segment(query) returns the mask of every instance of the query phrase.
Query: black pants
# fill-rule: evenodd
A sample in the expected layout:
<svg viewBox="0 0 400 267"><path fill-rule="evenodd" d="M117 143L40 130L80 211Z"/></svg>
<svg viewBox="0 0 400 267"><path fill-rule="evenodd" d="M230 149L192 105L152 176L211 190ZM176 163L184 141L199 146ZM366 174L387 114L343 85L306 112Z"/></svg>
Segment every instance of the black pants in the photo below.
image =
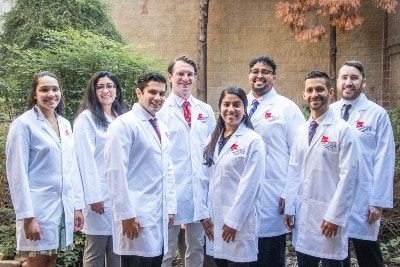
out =
<svg viewBox="0 0 400 267"><path fill-rule="evenodd" d="M121 267L160 267L162 263L163 255L162 253L160 256L152 257L145 257L133 255L121 255Z"/></svg>
<svg viewBox="0 0 400 267"><path fill-rule="evenodd" d="M213 258L214 261L218 267L249 267L251 266L249 262L243 263L234 262L224 259Z"/></svg>
<svg viewBox="0 0 400 267"><path fill-rule="evenodd" d="M348 243L352 242L356 255L359 267L382 267L384 266L383 262L383 258L381 252L379 244L377 241L364 240L352 238L350 238ZM349 250L349 255L343 262L345 267L351 267L350 258L350 252ZM350 250L350 244L348 249Z"/></svg>
<svg viewBox="0 0 400 267"><path fill-rule="evenodd" d="M262 237L258 238L258 259L256 263L251 266L262 267L285 267L286 242L286 234L270 237Z"/></svg>

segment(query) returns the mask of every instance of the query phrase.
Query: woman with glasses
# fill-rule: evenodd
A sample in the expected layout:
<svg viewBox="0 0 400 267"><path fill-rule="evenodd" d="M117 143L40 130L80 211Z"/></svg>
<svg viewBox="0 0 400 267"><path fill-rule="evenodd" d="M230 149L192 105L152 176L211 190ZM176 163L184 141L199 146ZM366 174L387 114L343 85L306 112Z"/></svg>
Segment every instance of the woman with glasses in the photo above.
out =
<svg viewBox="0 0 400 267"><path fill-rule="evenodd" d="M34 77L28 103L28 110L14 120L10 127L7 139L6 150L6 168L11 196L16 215L17 253L27 258L27 267L47 267L56 266L57 252L73 249L73 232L82 229L83 223L83 218L81 210L84 206L81 182L74 149L74 141L70 124L62 115L64 108L60 80L51 72L42 72Z"/></svg>
<svg viewBox="0 0 400 267"><path fill-rule="evenodd" d="M84 267L105 266L111 267L120 265L120 257L113 253L112 236L112 213L110 199L107 182L104 173L104 150L105 138L108 126L115 118L125 112L125 106L123 102L122 89L120 84L115 75L107 71L99 71L93 75L89 81L84 94L84 99L78 111L78 115L74 123L75 145L83 186L86 205L84 212L85 224L83 231L86 237L83 261Z"/></svg>

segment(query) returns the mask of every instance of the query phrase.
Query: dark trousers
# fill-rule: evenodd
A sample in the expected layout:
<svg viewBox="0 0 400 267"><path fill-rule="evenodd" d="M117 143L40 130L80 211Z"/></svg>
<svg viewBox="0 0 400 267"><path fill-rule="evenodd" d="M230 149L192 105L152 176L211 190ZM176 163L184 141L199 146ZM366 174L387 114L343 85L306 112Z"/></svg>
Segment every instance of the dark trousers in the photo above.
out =
<svg viewBox="0 0 400 267"><path fill-rule="evenodd" d="M258 259L256 263L251 267L285 267L286 242L286 234L272 237L266 237L258 238Z"/></svg>
<svg viewBox="0 0 400 267"><path fill-rule="evenodd" d="M121 255L121 267L161 267L163 257L162 253L160 256L152 257L145 257L133 255Z"/></svg>
<svg viewBox="0 0 400 267"><path fill-rule="evenodd" d="M319 265L320 260L321 262L323 267L343 267L343 261L341 260L324 259L304 254L305 253L296 252L298 264L298 267L318 267Z"/></svg>
<svg viewBox="0 0 400 267"><path fill-rule="evenodd" d="M352 242L356 255L359 267L384 267L383 259L379 244L377 241L364 240L352 238L350 238L348 243ZM345 267L351 267L350 258L350 252L349 250L349 255L343 262ZM350 243L348 248L350 249Z"/></svg>
<svg viewBox="0 0 400 267"><path fill-rule="evenodd" d="M224 259L213 258L213 259L215 263L218 267L249 267L251 266L250 263L242 263L234 262Z"/></svg>

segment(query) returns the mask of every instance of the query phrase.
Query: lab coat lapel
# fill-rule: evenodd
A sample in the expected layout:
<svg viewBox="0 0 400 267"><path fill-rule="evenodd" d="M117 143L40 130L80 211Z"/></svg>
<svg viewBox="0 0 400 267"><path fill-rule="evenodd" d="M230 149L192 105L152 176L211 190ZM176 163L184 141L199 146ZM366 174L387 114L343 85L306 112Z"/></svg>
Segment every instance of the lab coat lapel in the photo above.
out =
<svg viewBox="0 0 400 267"><path fill-rule="evenodd" d="M310 151L313 147L314 146L320 142L321 137L325 131L325 128L331 124L334 117L335 116L333 111L330 107L322 121L318 126L316 130L316 132L312 140L308 151ZM308 135L308 127L307 129L307 137Z"/></svg>
<svg viewBox="0 0 400 267"><path fill-rule="evenodd" d="M232 136L232 137L228 139L227 143L225 145L222 149L219 155L218 154L218 142L217 142L214 154L214 158L216 159L215 164L216 164L220 161L222 157L228 153L231 149L232 145L236 143L239 137L242 136L244 131L246 127L243 123L241 123L236 131Z"/></svg>
<svg viewBox="0 0 400 267"><path fill-rule="evenodd" d="M37 114L37 121L41 124L43 129L48 133L53 140L54 140L58 147L61 147L60 140L53 128L51 126L47 119L44 116L40 109L35 106L34 109L35 110L35 114ZM60 121L57 116L58 125L60 133L60 137L61 136L62 130L60 126Z"/></svg>
<svg viewBox="0 0 400 267"><path fill-rule="evenodd" d="M140 110L139 104L135 104L132 109L132 110L136 111L134 113L138 118L141 122L146 132L148 132L159 146L160 148L162 147L157 134L155 130L151 124L148 118L144 115L142 110ZM161 132L160 125L159 128L160 134Z"/></svg>
<svg viewBox="0 0 400 267"><path fill-rule="evenodd" d="M170 104L169 102L169 110L173 112L176 117L185 125L187 130L190 131L191 128L188 125L184 117L183 112L180 108L181 107L178 107L173 99L172 100ZM192 119L192 124L193 122L193 107L191 107Z"/></svg>

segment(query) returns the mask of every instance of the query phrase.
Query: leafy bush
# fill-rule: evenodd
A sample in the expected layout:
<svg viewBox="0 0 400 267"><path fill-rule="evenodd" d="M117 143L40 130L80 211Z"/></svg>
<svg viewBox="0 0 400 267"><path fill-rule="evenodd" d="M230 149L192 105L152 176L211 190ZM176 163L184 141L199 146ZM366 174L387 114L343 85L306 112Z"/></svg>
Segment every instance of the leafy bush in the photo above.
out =
<svg viewBox="0 0 400 267"><path fill-rule="evenodd" d="M33 76L44 69L53 72L61 79L66 107L66 117L71 120L83 96L83 92L91 75L100 70L108 70L115 73L124 89L124 97L129 108L135 101L134 90L138 76L146 71L161 69L156 60L134 53L135 47L126 45L103 36L86 31L79 31L72 29L60 32L50 30L45 33L40 41L42 48L25 49L15 46L0 44L1 48L14 55L7 59L3 66L4 75L0 78L0 98L4 99L8 110L14 111L13 117L26 109L26 102Z"/></svg>
<svg viewBox="0 0 400 267"><path fill-rule="evenodd" d="M16 251L16 239L15 232L16 234L15 219L15 214L13 209L5 208L0 208L0 248L5 258L14 258Z"/></svg>
<svg viewBox="0 0 400 267"><path fill-rule="evenodd" d="M75 246L74 250L64 251L66 252L60 252L58 255L57 262L56 266L77 266L81 264L82 262L83 250L84 252L85 237L83 233L82 232L78 232L74 234L74 246Z"/></svg>

